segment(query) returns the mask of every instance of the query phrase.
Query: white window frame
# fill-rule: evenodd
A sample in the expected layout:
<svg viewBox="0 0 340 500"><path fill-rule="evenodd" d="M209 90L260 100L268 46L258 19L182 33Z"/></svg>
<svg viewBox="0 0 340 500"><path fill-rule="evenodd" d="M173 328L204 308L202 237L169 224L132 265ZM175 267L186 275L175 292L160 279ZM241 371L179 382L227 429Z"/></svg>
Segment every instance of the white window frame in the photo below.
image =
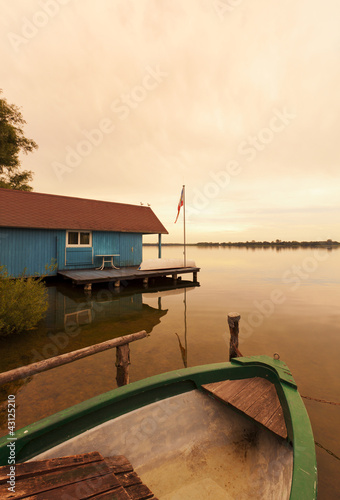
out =
<svg viewBox="0 0 340 500"><path fill-rule="evenodd" d="M92 321L92 314L91 309L85 309L83 310L82 310L71 313L64 314L64 326L66 327L68 323L75 325L81 325L90 324ZM86 320L81 323L79 320L79 316L85 316L84 312L87 316L87 320Z"/></svg>
<svg viewBox="0 0 340 500"><path fill-rule="evenodd" d="M66 247L69 248L91 248L92 246L92 231L86 230L66 230ZM73 244L68 244L68 234L73 232L78 233L78 243L80 240L80 233L89 233L90 237L89 240L89 244L79 244L81 243Z"/></svg>

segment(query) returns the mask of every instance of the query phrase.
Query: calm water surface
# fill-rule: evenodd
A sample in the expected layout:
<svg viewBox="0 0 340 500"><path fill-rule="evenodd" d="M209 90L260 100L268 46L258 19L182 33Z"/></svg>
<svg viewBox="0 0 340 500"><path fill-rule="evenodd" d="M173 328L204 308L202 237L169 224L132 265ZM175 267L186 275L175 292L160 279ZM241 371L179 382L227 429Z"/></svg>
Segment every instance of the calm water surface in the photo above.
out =
<svg viewBox="0 0 340 500"><path fill-rule="evenodd" d="M226 361L228 357L227 313L236 311L241 314L240 331L240 350L244 356L278 352L291 370L302 394L316 398L339 402L340 308L340 250L286 249L278 251L274 249L208 248L188 247L188 258L194 259L201 270L199 277L200 286L168 290L166 283L150 285L150 291L130 286L122 287L121 294L107 286L94 288L91 297L86 296L82 289L63 283L48 286L50 305L46 319L40 323L38 329L27 334L0 341L1 354L0 372L126 334L145 329L151 336L131 344L130 382L182 367ZM110 350L0 388L2 402L6 399L8 393L17 394L17 427L21 427L69 406L116 387L115 350ZM311 419L316 442L340 457L340 438L339 433L340 407L304 400ZM340 498L340 461L317 445L317 455L319 474L319 499ZM163 247L163 257L172 258L183 256L181 247ZM156 247L144 247L144 258L156 258ZM0 415L1 435L5 434L6 418L3 403Z"/></svg>

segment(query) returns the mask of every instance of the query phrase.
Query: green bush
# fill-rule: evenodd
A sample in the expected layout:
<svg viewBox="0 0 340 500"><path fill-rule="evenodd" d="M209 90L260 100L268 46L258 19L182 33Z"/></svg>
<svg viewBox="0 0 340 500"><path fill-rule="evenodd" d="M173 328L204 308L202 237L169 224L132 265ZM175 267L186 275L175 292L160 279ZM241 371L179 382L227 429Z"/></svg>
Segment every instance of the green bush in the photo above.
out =
<svg viewBox="0 0 340 500"><path fill-rule="evenodd" d="M24 274L16 280L9 276L4 266L0 266L0 336L6 336L15 333L20 333L34 328L47 311L48 305L48 299L46 287L43 281L43 277L25 277Z"/></svg>

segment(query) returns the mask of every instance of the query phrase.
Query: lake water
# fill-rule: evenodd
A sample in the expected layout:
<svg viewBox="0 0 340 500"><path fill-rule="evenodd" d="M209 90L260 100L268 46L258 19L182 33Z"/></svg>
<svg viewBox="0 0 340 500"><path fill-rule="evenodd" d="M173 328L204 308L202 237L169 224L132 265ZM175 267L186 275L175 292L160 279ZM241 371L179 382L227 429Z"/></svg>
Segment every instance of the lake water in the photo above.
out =
<svg viewBox="0 0 340 500"><path fill-rule="evenodd" d="M340 403L339 377L340 373L340 250L312 249L282 249L208 248L188 247L187 257L194 260L201 271L198 275L200 285L170 290L168 283L151 283L148 290L129 285L122 287L120 292L109 286L95 286L90 297L81 288L73 287L68 283L50 284L48 288L50 305L47 316L34 331L0 341L1 355L1 372L116 337L146 329L150 336L130 344L131 351L130 382L182 367L226 361L229 353L229 337L227 323L227 313L240 312L240 350L244 356L264 354L271 356L277 351L290 368L302 395ZM16 394L18 428L101 393L116 387L115 348L0 388L1 400L5 401L8 393ZM322 447L316 446L319 475L319 499L340 498L340 461L326 450L340 457L340 406L304 400L312 423L315 439ZM163 247L163 258L182 257L182 249L178 247ZM144 247L144 258L156 258L157 247ZM6 417L4 404L0 415L1 435L5 435Z"/></svg>

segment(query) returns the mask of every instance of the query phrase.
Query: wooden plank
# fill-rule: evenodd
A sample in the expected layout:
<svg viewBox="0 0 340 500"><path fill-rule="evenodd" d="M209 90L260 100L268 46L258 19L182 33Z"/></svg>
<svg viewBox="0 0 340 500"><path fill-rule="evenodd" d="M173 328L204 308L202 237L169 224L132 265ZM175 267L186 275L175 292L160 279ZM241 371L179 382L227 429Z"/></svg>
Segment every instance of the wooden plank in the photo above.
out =
<svg viewBox="0 0 340 500"><path fill-rule="evenodd" d="M270 389L257 399L257 401L247 410L247 414L252 417L257 421L285 439L287 438L287 430L281 405L274 385L272 383Z"/></svg>
<svg viewBox="0 0 340 500"><path fill-rule="evenodd" d="M265 424L268 428L277 434L285 438L287 438L287 432L286 425L284 420L283 411L281 405L279 405L277 409L274 413Z"/></svg>
<svg viewBox="0 0 340 500"><path fill-rule="evenodd" d="M72 469L62 469L33 477L23 478L16 481L16 498L23 498L27 496L33 496L47 491L51 489L57 488L89 479L107 474L110 474L115 481L118 487L119 483L115 476L113 476L109 467L104 461L79 465ZM5 484L0 485L0 498L4 500L13 498L12 492L8 491L6 483Z"/></svg>
<svg viewBox="0 0 340 500"><path fill-rule="evenodd" d="M105 462L110 468L111 471L116 474L122 473L133 472L133 468L131 464L124 455L118 455L116 456L110 457L106 457L104 458Z"/></svg>
<svg viewBox="0 0 340 500"><path fill-rule="evenodd" d="M113 494L112 498L117 498L117 494L116 492L123 489L119 484L116 477L111 473L109 474L85 480L75 483L52 489L26 497L21 497L27 500L59 500L61 499L66 500L70 499L75 500L75 499L80 500L91 498L98 498L101 494L109 492ZM129 496L125 496L124 498L129 498Z"/></svg>
<svg viewBox="0 0 340 500"><path fill-rule="evenodd" d="M145 500L150 499L153 497L153 493L151 491L146 485L142 484L137 484L126 488L127 493L128 493L133 500Z"/></svg>
<svg viewBox="0 0 340 500"><path fill-rule="evenodd" d="M78 284L95 283L110 281L117 279L131 280L142 279L146 277L160 277L169 275L175 273L180 274L184 274L196 272L197 273L201 269L196 267L186 268L165 269L159 270L152 270L138 271L138 267L132 267L130 268L123 268L119 270L110 269L100 270L90 269L78 270L58 271L58 274L73 281Z"/></svg>
<svg viewBox="0 0 340 500"><path fill-rule="evenodd" d="M153 493L142 481L138 475L134 472L131 463L123 456L108 457L104 459L98 451L85 454L32 462L20 463L16 465L16 490L14 494L8 490L7 477L9 466L1 467L1 472L3 480L0 486L0 498L4 500L15 499L38 500L78 500L94 498L105 500L139 500L154 499Z"/></svg>
<svg viewBox="0 0 340 500"><path fill-rule="evenodd" d="M77 465L96 462L103 460L102 455L98 452L91 452L85 454L69 456L68 457L56 458L38 461L19 463L16 464L16 480L23 478L54 471L58 469L73 468ZM0 484L1 484L7 481L8 466L2 466L0 469Z"/></svg>
<svg viewBox="0 0 340 500"><path fill-rule="evenodd" d="M254 378L251 382L235 395L229 399L230 403L235 406L242 411L245 411L254 404L263 393L265 391L270 390L272 386L274 390L274 395L276 395L276 391L272 384L266 380L262 379Z"/></svg>
<svg viewBox="0 0 340 500"><path fill-rule="evenodd" d="M121 485L125 487L131 486L136 484L140 484L143 482L142 481L136 472L129 472L125 473L122 473L116 474L116 476Z"/></svg>
<svg viewBox="0 0 340 500"><path fill-rule="evenodd" d="M277 396L275 386L272 385L268 390L263 392L263 393L247 410L248 415L259 421L264 422L275 412L277 408L280 404L279 400Z"/></svg>
<svg viewBox="0 0 340 500"><path fill-rule="evenodd" d="M224 401L228 402L230 398L236 395L246 387L253 379L240 379L238 380L228 380L220 382L202 385L202 387L215 395Z"/></svg>
<svg viewBox="0 0 340 500"><path fill-rule="evenodd" d="M231 380L209 384L202 385L203 388L222 401L228 403L281 437L287 439L287 431L282 408L276 390L275 385L269 381L260 377L256 377L251 379Z"/></svg>
<svg viewBox="0 0 340 500"><path fill-rule="evenodd" d="M98 500L131 500L131 497L126 491L123 487L121 487L112 492L108 492L91 497L92 498ZM75 498L71 499L74 500L74 499Z"/></svg>

